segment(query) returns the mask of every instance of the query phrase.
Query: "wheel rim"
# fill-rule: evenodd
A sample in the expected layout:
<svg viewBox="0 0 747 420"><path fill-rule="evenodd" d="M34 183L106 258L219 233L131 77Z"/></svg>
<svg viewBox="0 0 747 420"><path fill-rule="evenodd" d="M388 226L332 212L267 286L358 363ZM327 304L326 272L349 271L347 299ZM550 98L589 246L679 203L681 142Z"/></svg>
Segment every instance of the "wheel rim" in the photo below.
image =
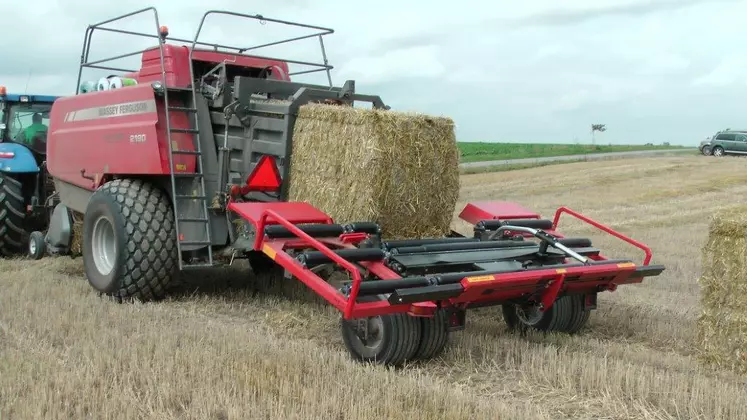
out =
<svg viewBox="0 0 747 420"><path fill-rule="evenodd" d="M524 306L516 305L515 308L515 312L519 320L526 325L532 326L536 324L541 321L543 314L539 309L538 305L528 305Z"/></svg>
<svg viewBox="0 0 747 420"><path fill-rule="evenodd" d="M372 357L379 352L379 348L382 346L384 339L384 326L383 321L380 316L363 319L347 321L346 326L348 330L352 346L358 354L364 357Z"/></svg>
<svg viewBox="0 0 747 420"><path fill-rule="evenodd" d="M29 242L29 251L31 255L36 255L37 250L37 246L35 240L31 239Z"/></svg>
<svg viewBox="0 0 747 420"><path fill-rule="evenodd" d="M103 275L109 274L113 269L115 265L116 255L116 249L114 229L110 221L102 216L94 223L91 240L91 250L94 263L98 271Z"/></svg>
<svg viewBox="0 0 747 420"><path fill-rule="evenodd" d="M722 149L718 148L714 150L713 154L716 156L721 156L722 154Z"/></svg>

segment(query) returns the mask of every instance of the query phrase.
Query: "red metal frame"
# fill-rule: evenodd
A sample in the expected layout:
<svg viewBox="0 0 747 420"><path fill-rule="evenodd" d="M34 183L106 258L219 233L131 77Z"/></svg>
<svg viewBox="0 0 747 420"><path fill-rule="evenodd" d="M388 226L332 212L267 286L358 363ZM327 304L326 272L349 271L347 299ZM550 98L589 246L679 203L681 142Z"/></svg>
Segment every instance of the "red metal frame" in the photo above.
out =
<svg viewBox="0 0 747 420"><path fill-rule="evenodd" d="M431 316L437 307L436 302L430 301L414 303L392 304L387 301L356 302L362 280L361 272L351 263L333 252L333 248L354 248L357 243L368 238L368 234L356 233L345 233L335 238L315 238L301 230L296 224L303 223L334 223L329 216L307 203L284 202L268 203L230 203L228 208L254 224L257 234L253 246L253 250L262 252L309 287L343 313L344 319L358 318L402 312L417 316ZM502 301L539 294L540 310L548 310L561 292L568 293L588 291L615 290L619 284L640 283L644 277L634 275L637 265L631 262L618 263L611 261L607 264L576 266L482 276L467 276L461 280L462 292L457 296L439 301L440 306L466 308L470 305ZM349 273L352 279L350 292L347 297L291 256L285 249L312 248L322 253ZM574 215L598 228L645 250L647 254L645 265L649 263L651 251L648 247L567 208L561 207L556 214L553 228L557 227L559 216L564 212ZM359 264L383 281L401 279L399 275L380 262L359 262ZM261 233L268 224L280 224L296 237L272 239ZM604 261L606 257L598 256L595 260ZM565 282L572 277L573 282Z"/></svg>
<svg viewBox="0 0 747 420"><path fill-rule="evenodd" d="M652 258L652 252L650 248L644 244L616 231L611 228L593 220L581 214L566 207L559 207L556 211L553 221L553 230L557 229L559 222L560 216L564 213L568 214L593 226L634 246L644 251L645 257L642 265L648 266Z"/></svg>
<svg viewBox="0 0 747 420"><path fill-rule="evenodd" d="M322 212L307 203L289 202L253 203L230 203L228 208L255 225L256 232L263 232L265 227L273 222L282 225L298 238L269 240L265 235L257 234L252 248L256 251L261 251L308 286L343 313L346 319L379 315L397 312L409 312L417 316L431 316L435 309L435 304L427 302L391 306L387 301L356 303L357 296L361 281L360 272L350 263L332 252L329 246L337 248L353 248L355 244L370 237L365 234L344 234L337 238L329 238L315 239L300 229L293 223L332 223L332 219ZM352 292L347 299L337 290L314 273L302 266L285 252L286 248L311 247L321 252L350 273L352 278ZM383 264L375 262L361 262L360 264L382 279L397 279L402 278Z"/></svg>

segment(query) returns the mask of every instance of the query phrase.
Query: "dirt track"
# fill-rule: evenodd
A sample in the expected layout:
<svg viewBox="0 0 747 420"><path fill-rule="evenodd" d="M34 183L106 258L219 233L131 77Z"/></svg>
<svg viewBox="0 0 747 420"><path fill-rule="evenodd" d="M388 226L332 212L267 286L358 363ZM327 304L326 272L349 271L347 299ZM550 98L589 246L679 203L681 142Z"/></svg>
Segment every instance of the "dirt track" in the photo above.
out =
<svg viewBox="0 0 747 420"><path fill-rule="evenodd" d="M700 271L700 253L710 216L718 207L747 201L747 172L742 159L687 156L568 164L516 171L464 176L461 201L491 199L514 200L549 216L557 206L567 205L652 245L656 262L668 267L663 276L601 296L587 328L576 337L534 335L523 339L507 333L496 308L469 313L467 330L456 334L443 359L397 371L360 365L348 360L338 332L337 314L314 304L270 296L252 297L245 287L251 280L238 269L195 276L168 301L142 305L118 305L98 298L84 280L80 260L49 259L38 262L0 261L0 418L146 418L211 419L258 418L309 419L455 419L634 418L747 419L747 379L701 368L694 360L694 323L699 311L697 278ZM638 251L564 220L573 235L587 235L610 256L640 256ZM455 228L467 233L467 225L456 221Z"/></svg>

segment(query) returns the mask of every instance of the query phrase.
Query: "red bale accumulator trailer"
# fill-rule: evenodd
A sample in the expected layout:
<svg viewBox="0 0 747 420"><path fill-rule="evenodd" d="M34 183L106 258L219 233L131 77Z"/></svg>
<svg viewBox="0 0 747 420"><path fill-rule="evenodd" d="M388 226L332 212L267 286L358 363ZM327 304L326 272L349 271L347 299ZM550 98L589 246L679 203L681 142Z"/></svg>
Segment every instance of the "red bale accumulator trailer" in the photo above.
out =
<svg viewBox="0 0 747 420"><path fill-rule="evenodd" d="M146 300L164 297L168 286L182 270L230 263L236 258L247 258L260 282L301 281L341 312L341 332L346 347L356 359L394 365L435 357L443 351L451 332L464 327L467 309L501 304L505 320L512 328L575 333L585 325L599 293L661 274L665 267L651 264L651 249L570 209L560 208L551 221L513 202L479 202L466 204L459 217L473 225L473 235L401 240L384 239L377 221L336 221L308 203L287 201L294 122L300 106L316 101L351 107L355 101L370 102L374 108L389 109L378 96L358 94L350 79L341 88L332 85L323 39L332 29L230 12L212 11L205 13L193 40L170 39L154 8L148 8L88 27L80 67L117 71L134 82L116 89L96 90L57 100L52 110L48 139L48 163L60 198L43 244L53 255L70 253L74 217L83 217L82 251L87 279L94 289L117 298ZM105 25L146 12L154 14L153 34L125 31L128 35L154 38L158 46L113 58L141 55L140 69L116 69L88 59L92 34L96 31L122 32ZM311 34L255 47L232 47L198 41L206 18L216 14L307 29ZM561 214L568 214L645 251L643 263L605 257L587 238L567 238L557 230ZM323 63L276 59L247 54L252 49L315 37L319 39ZM327 74L330 86L294 82L288 64L308 66ZM336 283L320 273L323 266L348 276L346 281Z"/></svg>

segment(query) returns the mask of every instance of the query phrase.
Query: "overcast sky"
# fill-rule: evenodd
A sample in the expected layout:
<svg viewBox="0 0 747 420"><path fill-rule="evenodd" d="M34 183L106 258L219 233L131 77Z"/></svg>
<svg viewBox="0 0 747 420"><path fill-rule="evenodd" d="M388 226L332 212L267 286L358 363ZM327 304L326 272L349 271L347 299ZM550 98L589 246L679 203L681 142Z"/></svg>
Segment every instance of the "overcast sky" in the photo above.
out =
<svg viewBox="0 0 747 420"><path fill-rule="evenodd" d="M720 128L747 128L747 0L576 0L572 1L526 0L521 2L388 0L361 2L334 0L293 0L262 2L239 0L164 0L105 2L89 0L13 0L13 6L2 10L4 36L0 38L0 85L6 85L11 93L25 90L28 81L28 93L74 94L83 39L87 25L157 3L161 23L169 26L172 36L192 38L206 7L289 20L334 28L336 33L325 37L334 83L340 85L347 79L355 79L358 92L380 95L393 109L449 116L456 121L460 141L544 142L590 142L590 124L605 123L609 130L597 136L599 143L660 143L695 144ZM235 18L208 17L203 39L233 45L250 45L277 38L283 34L270 24L244 23ZM130 52L146 44L125 36L95 35L91 59ZM295 48L267 49L266 55L292 54L291 58L321 61L318 43L306 41ZM129 29L152 31L152 19L145 15L125 25ZM84 80L96 80L101 74L92 71L84 72ZM322 74L302 80L325 84Z"/></svg>

